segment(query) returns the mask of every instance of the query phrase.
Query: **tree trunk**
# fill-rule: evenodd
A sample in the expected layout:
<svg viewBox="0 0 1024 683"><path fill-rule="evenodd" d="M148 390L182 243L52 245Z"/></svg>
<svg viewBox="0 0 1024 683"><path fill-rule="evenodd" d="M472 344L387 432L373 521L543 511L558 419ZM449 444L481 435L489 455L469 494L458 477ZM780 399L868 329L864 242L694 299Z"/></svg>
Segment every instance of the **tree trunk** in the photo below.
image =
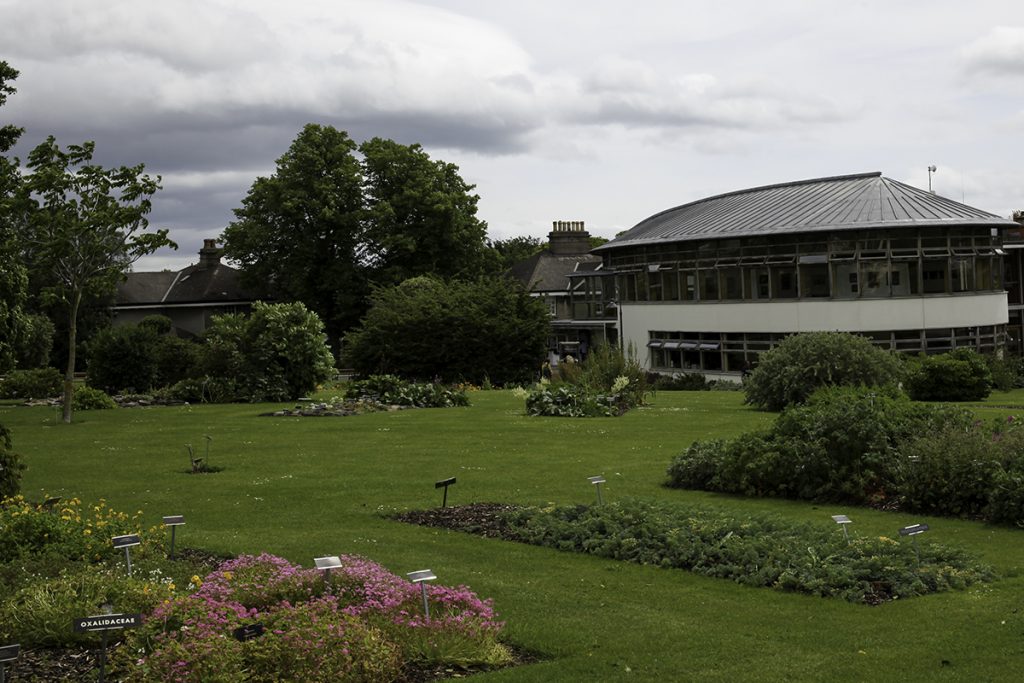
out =
<svg viewBox="0 0 1024 683"><path fill-rule="evenodd" d="M76 360L77 316L81 299L81 291L75 291L72 298L72 302L68 322L68 362L64 380L63 411L63 423L70 424L72 420L72 406L74 373Z"/></svg>

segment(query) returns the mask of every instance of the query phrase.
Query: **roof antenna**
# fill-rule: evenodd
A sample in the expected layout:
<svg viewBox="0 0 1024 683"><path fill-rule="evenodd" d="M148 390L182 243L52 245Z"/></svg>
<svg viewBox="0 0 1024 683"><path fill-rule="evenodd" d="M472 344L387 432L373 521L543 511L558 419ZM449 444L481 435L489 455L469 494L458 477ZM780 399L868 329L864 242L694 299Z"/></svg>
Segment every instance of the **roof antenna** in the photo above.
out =
<svg viewBox="0 0 1024 683"><path fill-rule="evenodd" d="M932 187L932 173L937 172L937 167L934 165L930 165L927 167L928 173L928 191L933 194L934 194Z"/></svg>

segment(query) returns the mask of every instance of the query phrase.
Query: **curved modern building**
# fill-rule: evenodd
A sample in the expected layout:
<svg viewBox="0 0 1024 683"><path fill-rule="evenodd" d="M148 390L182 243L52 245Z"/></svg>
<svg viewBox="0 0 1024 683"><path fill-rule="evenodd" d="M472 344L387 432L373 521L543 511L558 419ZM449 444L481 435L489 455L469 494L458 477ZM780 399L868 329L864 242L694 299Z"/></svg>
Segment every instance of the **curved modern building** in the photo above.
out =
<svg viewBox="0 0 1024 683"><path fill-rule="evenodd" d="M602 256L601 278L614 277L615 313L622 343L643 351L649 369L660 372L738 373L787 334L808 331L837 330L863 334L882 347L907 352L940 352L964 346L991 352L1005 345L1008 311L1003 279L1001 233L1020 224L873 173L793 182L733 192L696 201L651 216L594 252ZM607 300L581 302L590 316L608 315ZM605 278L602 289L607 299L612 288Z"/></svg>

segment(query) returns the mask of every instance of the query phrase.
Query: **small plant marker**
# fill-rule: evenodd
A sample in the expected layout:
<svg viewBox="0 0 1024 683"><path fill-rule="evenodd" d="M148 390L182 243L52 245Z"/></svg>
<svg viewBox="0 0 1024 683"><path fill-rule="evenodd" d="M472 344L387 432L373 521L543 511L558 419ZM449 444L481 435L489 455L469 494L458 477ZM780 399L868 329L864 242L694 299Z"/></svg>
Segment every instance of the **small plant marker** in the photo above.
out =
<svg viewBox="0 0 1024 683"><path fill-rule="evenodd" d="M407 574L411 582L420 584L425 617L428 622L430 621L429 605L427 595L426 582L437 578L430 569L413 571Z"/></svg>
<svg viewBox="0 0 1024 683"><path fill-rule="evenodd" d="M112 537L112 541L114 548L124 548L127 566L127 573L130 578L132 574L132 568L130 556L130 547L140 545L141 541L138 535L124 535Z"/></svg>
<svg viewBox="0 0 1024 683"><path fill-rule="evenodd" d="M105 671L107 640L107 630L119 630L129 628L138 628L142 622L142 614L118 614L112 613L112 606L105 603L102 607L104 613L100 615L78 618L73 621L73 628L75 632L84 632L101 631L101 646L99 662L99 683L105 682Z"/></svg>
<svg viewBox="0 0 1024 683"><path fill-rule="evenodd" d="M174 560L175 534L176 526L185 524L184 517L181 515L177 515L173 516L165 516L162 518L164 526L169 526L171 529L171 538L168 559Z"/></svg>
<svg viewBox="0 0 1024 683"><path fill-rule="evenodd" d="M448 487L456 483L456 477L451 477L451 478L435 482L435 489L444 487L444 491L442 503L442 508L446 507Z"/></svg>
<svg viewBox="0 0 1024 683"><path fill-rule="evenodd" d="M924 523L919 523L904 527L899 530L899 534L902 536L910 536L912 539L919 566L920 564L920 554L918 545L916 540L916 536L924 532L929 530L929 526Z"/></svg>
<svg viewBox="0 0 1024 683"><path fill-rule="evenodd" d="M595 486L596 490L597 504L599 505L603 504L603 503L600 485L606 482L605 478L601 476L594 476L592 477L588 477L588 481Z"/></svg>
<svg viewBox="0 0 1024 683"><path fill-rule="evenodd" d="M333 588L331 580L331 569L342 568L342 564L338 556L328 556L326 557L314 558L316 568L321 569L324 571L325 582L330 590Z"/></svg>
<svg viewBox="0 0 1024 683"><path fill-rule="evenodd" d="M0 647L0 683L4 683L5 679L5 663L11 661L17 661L20 654L20 644L12 644Z"/></svg>
<svg viewBox="0 0 1024 683"><path fill-rule="evenodd" d="M847 530L846 525L853 523L848 516L844 515L833 515L832 518L837 524L841 526L844 534L844 538L849 546L850 542Z"/></svg>

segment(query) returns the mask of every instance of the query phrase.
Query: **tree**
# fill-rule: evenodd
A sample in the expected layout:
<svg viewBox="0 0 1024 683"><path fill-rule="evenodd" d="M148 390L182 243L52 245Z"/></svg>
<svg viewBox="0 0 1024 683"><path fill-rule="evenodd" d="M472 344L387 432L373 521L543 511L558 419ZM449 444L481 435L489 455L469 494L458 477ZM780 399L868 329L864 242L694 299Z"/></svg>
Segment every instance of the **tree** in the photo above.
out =
<svg viewBox="0 0 1024 683"><path fill-rule="evenodd" d="M457 277L470 278L482 275L488 263L485 223L476 217L478 196L470 193L475 186L463 182L456 165L434 160L417 144L403 145L388 139L374 138L360 145L359 150L363 156L364 196L366 207L366 233L372 260L374 283L387 286L420 275L433 275L443 278Z"/></svg>
<svg viewBox="0 0 1024 683"><path fill-rule="evenodd" d="M345 336L344 360L361 374L396 374L410 379L483 382L502 384L530 381L542 363L549 329L549 315L542 301L531 296L519 283L500 277L481 278L473 281L445 281L429 276L420 276L389 288L380 288L371 296L371 307L360 327Z"/></svg>
<svg viewBox="0 0 1024 683"><path fill-rule="evenodd" d="M332 343L357 324L366 311L372 286L390 286L415 275L432 274L447 277L473 277L497 268L497 257L486 247L486 224L476 217L478 198L461 178L455 165L433 160L417 145L404 145L377 137L357 147L345 132L329 126L307 124L278 162L274 175L256 179L223 235L226 256L240 263L246 283L264 294L303 302L323 319Z"/></svg>
<svg viewBox="0 0 1024 683"><path fill-rule="evenodd" d="M0 374L8 372L15 367L29 324L26 319L25 306L28 288L28 273L18 254L13 204L20 178L17 159L8 159L5 155L17 141L24 129L9 124L0 126L0 261L3 265L0 269ZM4 61L0 61L0 107L4 106L7 96L17 91L10 83L15 80L19 73Z"/></svg>
<svg viewBox="0 0 1024 683"><path fill-rule="evenodd" d="M88 142L62 150L52 136L29 153L26 167L31 173L23 178L19 194L30 258L49 281L43 295L49 300L66 303L68 354L65 375L63 420L70 424L72 415L72 395L79 310L84 296L113 293L117 283L135 260L164 246L177 247L167 236L166 228L147 233L152 195L160 188L159 181L145 174L143 165L107 169L93 163L94 143Z"/></svg>
<svg viewBox="0 0 1024 683"><path fill-rule="evenodd" d="M342 331L357 323L365 307L364 300L369 291L365 266L368 258L362 218L362 179L359 162L355 156L356 145L347 134L332 127L309 124L301 132L284 155L278 159L275 175L255 180L240 208L234 211L236 218L222 234L226 256L240 263L245 283L262 293L302 302L319 315L333 339L337 339Z"/></svg>
<svg viewBox="0 0 1024 683"><path fill-rule="evenodd" d="M314 390L319 383L330 377L333 367L333 357L328 346L322 321L300 302L272 304L256 301L250 315L229 314L215 317L206 333L205 366L214 378L234 381L237 397L255 401L278 401L298 398Z"/></svg>
<svg viewBox="0 0 1024 683"><path fill-rule="evenodd" d="M546 245L542 244L539 238L528 236L518 236L504 240L495 240L489 244L500 259L500 270L505 271L514 265L531 257L544 249Z"/></svg>
<svg viewBox="0 0 1024 683"><path fill-rule="evenodd" d="M899 359L891 353L875 346L865 337L843 332L808 332L787 336L775 347L761 356L758 365L744 383L746 401L765 410L777 411L792 405L803 403L821 386L875 386L898 383L904 371Z"/></svg>

